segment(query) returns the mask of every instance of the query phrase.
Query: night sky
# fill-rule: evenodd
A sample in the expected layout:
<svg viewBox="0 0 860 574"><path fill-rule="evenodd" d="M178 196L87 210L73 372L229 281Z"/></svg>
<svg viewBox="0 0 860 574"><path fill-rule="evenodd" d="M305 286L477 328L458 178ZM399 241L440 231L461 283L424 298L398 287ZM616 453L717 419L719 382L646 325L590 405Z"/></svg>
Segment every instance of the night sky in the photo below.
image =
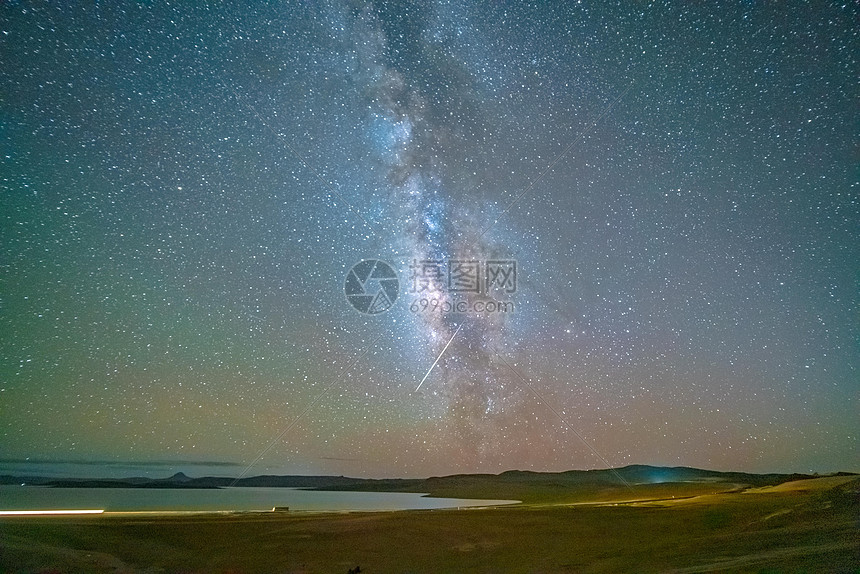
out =
<svg viewBox="0 0 860 574"><path fill-rule="evenodd" d="M555 471L642 463L762 472L859 470L860 231L858 128L860 13L857 2L748 2L442 2L102 3L2 2L0 17L0 458L9 461L159 462L162 475L185 461L235 463L225 473L303 473L409 477L516 469ZM379 314L356 311L344 292L349 270L359 261L385 261L395 271L399 298ZM486 282L491 263L516 268L516 281ZM452 290L455 269L478 282L478 293ZM474 303L508 302L514 312L477 312ZM446 312L445 303L468 302L467 313ZM379 278L358 286L376 294Z"/></svg>

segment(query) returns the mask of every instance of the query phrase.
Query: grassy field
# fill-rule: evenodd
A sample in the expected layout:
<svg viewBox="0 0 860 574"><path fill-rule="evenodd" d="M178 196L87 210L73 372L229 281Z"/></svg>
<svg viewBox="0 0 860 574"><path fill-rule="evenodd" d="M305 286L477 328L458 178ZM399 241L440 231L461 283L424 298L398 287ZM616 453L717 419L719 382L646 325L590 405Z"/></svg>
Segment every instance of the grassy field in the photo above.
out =
<svg viewBox="0 0 860 574"><path fill-rule="evenodd" d="M0 521L0 572L123 572L344 573L358 566L362 573L422 573L473 572L496 573L614 572L860 572L858 490L860 482L855 476L815 479L744 491L709 485L710 492L700 492L701 485L654 485L614 501L605 499L606 491L591 493L591 503L602 499L605 504L582 504L587 496L570 493L569 498L578 504L558 504L542 493L533 504L488 509L336 514L268 514L143 517L107 516L84 518L6 518Z"/></svg>

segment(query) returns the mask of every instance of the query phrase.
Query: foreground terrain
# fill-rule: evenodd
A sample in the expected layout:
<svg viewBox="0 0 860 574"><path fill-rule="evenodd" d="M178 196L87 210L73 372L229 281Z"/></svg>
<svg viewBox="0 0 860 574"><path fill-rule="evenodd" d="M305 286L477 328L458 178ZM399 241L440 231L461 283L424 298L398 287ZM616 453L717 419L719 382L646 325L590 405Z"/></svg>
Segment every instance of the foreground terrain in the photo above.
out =
<svg viewBox="0 0 860 574"><path fill-rule="evenodd" d="M527 573L576 572L844 572L860 572L858 492L860 481L855 475L812 479L754 488L731 484L713 485L672 483L592 493L589 500L545 500L516 506L465 510L408 511L385 513L316 514L275 513L177 516L103 515L95 517L17 517L0 519L0 572L121 572L344 573L359 566L362 573L515 572Z"/></svg>

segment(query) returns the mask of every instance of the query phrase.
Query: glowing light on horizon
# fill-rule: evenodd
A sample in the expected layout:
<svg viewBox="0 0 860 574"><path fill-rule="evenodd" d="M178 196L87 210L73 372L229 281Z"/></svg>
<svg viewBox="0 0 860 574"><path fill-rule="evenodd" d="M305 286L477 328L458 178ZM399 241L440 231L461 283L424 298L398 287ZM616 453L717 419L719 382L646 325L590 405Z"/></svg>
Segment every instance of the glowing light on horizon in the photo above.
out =
<svg viewBox="0 0 860 574"><path fill-rule="evenodd" d="M81 510L0 510L0 516L15 516L24 515L28 516L39 515L68 515L91 514L101 514L105 512L104 509L85 509Z"/></svg>

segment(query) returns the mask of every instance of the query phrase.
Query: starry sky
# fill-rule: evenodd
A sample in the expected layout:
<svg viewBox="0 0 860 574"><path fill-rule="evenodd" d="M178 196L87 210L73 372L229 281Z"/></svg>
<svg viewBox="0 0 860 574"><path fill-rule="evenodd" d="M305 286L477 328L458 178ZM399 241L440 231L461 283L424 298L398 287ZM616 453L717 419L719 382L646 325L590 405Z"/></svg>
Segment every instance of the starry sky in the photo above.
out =
<svg viewBox="0 0 860 574"><path fill-rule="evenodd" d="M331 2L188 3L174 2L1 3L0 20L0 454L5 464L88 462L96 475L122 464L157 464L158 474L218 462L223 474L303 473L410 477L517 469L556 471L642 463L759 472L860 470L858 389L860 220L858 129L860 10L856 2ZM352 265L375 258L396 271L399 296L384 313L361 313L346 300L345 281ZM459 261L479 269L479 292L455 292L446 281ZM515 290L484 282L487 261L516 262ZM478 312L472 304L510 302L513 312ZM470 305L464 313L444 308L457 300Z"/></svg>

